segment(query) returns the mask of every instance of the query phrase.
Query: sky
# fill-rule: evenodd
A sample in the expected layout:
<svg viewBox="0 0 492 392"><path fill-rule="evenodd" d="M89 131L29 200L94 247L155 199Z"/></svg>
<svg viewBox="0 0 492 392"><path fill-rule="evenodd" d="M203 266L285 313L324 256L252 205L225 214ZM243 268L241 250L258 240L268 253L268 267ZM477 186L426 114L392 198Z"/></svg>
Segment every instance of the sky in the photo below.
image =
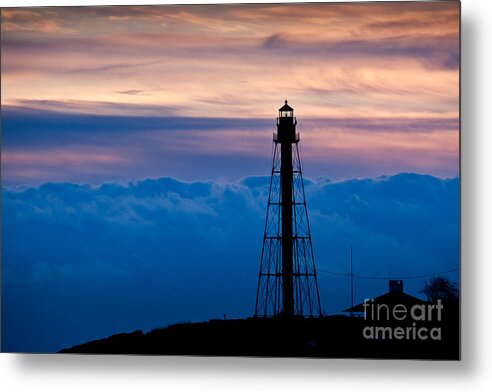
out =
<svg viewBox="0 0 492 392"><path fill-rule="evenodd" d="M178 6L1 9L2 200L2 351L52 352L82 342L134 329L148 330L175 322L251 316L253 312L271 166L272 140L278 108L288 99L297 117L315 258L319 273L320 300L325 314L338 314L349 305L349 247L353 246L355 274L376 279L356 278L355 301L387 292L387 279L440 273L458 282L459 250L459 6L458 2L405 3ZM425 278L405 280L405 291L420 298Z"/></svg>
<svg viewBox="0 0 492 392"><path fill-rule="evenodd" d="M303 4L189 6L24 8L2 9L2 185L34 185L49 181L101 182L169 176L190 180L223 178L236 179L252 174L263 175L271 152L271 140L278 109L286 98L295 109L306 162L312 176L328 175L335 179L387 175L407 171L452 178L458 174L459 128L459 4L453 1L431 3Z"/></svg>

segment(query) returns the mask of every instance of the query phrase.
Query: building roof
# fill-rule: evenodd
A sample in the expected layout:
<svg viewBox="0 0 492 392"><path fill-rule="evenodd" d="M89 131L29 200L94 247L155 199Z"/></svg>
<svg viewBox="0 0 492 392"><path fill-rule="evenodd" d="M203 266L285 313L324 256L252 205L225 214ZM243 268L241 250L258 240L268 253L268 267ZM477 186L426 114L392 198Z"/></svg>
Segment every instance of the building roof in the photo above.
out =
<svg viewBox="0 0 492 392"><path fill-rule="evenodd" d="M372 303L377 304L385 304L393 307L398 304L401 304L411 306L418 304L424 304L428 302L422 300L418 298L407 294L403 292L399 292L393 291L394 292L389 292L379 296L372 299ZM363 302L355 306L344 310L344 312L364 312Z"/></svg>

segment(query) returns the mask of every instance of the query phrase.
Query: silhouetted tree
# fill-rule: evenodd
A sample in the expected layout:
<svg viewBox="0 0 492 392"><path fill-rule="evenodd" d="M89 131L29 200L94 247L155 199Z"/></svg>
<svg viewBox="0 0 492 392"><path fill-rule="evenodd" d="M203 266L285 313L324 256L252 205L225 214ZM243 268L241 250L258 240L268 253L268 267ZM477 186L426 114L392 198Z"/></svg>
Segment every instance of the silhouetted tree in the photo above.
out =
<svg viewBox="0 0 492 392"><path fill-rule="evenodd" d="M438 300L452 300L457 299L458 295L458 288L457 283L451 282L449 278L440 276L436 276L425 282L424 287L421 291L421 293L425 294L428 300L429 301L434 302Z"/></svg>

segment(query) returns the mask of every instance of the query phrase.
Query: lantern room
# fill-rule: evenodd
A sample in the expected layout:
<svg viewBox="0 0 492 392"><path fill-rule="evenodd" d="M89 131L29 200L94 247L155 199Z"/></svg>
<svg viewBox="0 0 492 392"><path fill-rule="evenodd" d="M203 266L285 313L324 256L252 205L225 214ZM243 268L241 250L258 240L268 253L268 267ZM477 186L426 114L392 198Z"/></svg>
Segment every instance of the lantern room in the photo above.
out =
<svg viewBox="0 0 492 392"><path fill-rule="evenodd" d="M277 119L277 131L274 135L273 140L277 143L297 143L299 140L299 135L296 131L296 126L297 122L294 116L294 109L290 106L288 104L287 100L285 100L285 104L279 110L279 116Z"/></svg>
<svg viewBox="0 0 492 392"><path fill-rule="evenodd" d="M294 109L288 105L288 101L286 99L285 101L285 105L280 108L279 111L279 116L280 118L289 117L293 117L293 113Z"/></svg>

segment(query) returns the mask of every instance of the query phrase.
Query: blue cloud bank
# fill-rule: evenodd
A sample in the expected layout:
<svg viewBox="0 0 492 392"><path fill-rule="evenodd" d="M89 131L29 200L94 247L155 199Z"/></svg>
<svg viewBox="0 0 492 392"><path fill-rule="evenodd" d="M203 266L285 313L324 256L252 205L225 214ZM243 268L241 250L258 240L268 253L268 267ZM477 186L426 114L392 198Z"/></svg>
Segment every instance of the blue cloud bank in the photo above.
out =
<svg viewBox="0 0 492 392"><path fill-rule="evenodd" d="M269 181L268 177L249 177L237 182L184 182L171 178L150 179L126 184L80 185L69 183L48 183L36 188L3 190L2 207L2 351L51 351L118 332L153 328L180 321L195 321L213 318L249 316L253 313ZM349 281L344 275L349 271L349 247L354 249L354 267L356 275L382 278L420 275L455 269L459 263L459 180L404 173L395 176L333 182L323 177L305 182L317 266L322 306L326 314L338 313L350 304ZM361 279L355 279L355 297L358 302L387 291L387 279ZM418 296L424 279L405 280L405 291ZM447 275L455 281L459 278L455 272Z"/></svg>

